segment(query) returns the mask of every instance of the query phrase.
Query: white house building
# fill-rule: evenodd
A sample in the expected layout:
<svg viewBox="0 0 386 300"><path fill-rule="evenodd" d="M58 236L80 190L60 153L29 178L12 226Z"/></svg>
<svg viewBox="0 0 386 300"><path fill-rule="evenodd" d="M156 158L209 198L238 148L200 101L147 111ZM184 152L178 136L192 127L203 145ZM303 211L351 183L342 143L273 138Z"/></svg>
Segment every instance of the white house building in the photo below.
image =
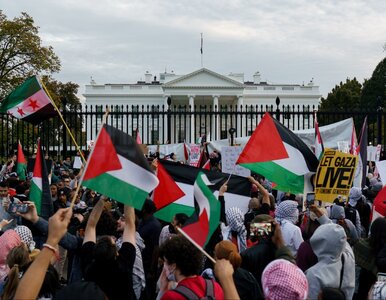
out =
<svg viewBox="0 0 386 300"><path fill-rule="evenodd" d="M318 106L321 96L318 85L314 85L312 81L305 85L289 84L271 84L261 81L261 76L259 72L255 73L252 81L245 81L243 73L232 73L228 75L222 75L205 68L203 68L185 75L177 75L173 73L161 73L158 78L149 72L145 72L145 80L130 84L97 84L93 81L85 87L85 104L95 106L102 111L104 105L115 105L118 111L123 106L154 106L152 110L158 110L157 106L167 108L168 98L172 106L180 106L192 113L192 117L182 120L174 117L172 124L173 130L171 139L175 142L179 142L183 140L194 142L196 138L202 134L209 134L214 138L223 138L227 133L226 127L229 120L218 118L214 115L224 107L231 105L238 110L246 111L248 106L271 106L276 108L275 101L279 96L281 105L301 105ZM162 118L161 125L154 130L148 128L155 128L154 122L161 122L157 119L143 122L133 119L129 122L131 127L128 131L138 128L144 137L153 141L161 136L165 136L167 129L166 119ZM246 130L247 117L237 116L234 121L237 126L237 136L245 136L250 134L250 130ZM211 111L204 119L196 112L204 106Z"/></svg>

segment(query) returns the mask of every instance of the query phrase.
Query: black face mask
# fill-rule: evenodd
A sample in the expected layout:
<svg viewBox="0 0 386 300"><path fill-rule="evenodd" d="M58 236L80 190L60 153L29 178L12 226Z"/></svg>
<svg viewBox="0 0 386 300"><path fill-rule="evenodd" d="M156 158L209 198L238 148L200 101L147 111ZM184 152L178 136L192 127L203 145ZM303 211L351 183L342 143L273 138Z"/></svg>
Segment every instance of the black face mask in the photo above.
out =
<svg viewBox="0 0 386 300"><path fill-rule="evenodd" d="M177 233L173 225L171 224L169 224L169 233L173 234L177 234Z"/></svg>

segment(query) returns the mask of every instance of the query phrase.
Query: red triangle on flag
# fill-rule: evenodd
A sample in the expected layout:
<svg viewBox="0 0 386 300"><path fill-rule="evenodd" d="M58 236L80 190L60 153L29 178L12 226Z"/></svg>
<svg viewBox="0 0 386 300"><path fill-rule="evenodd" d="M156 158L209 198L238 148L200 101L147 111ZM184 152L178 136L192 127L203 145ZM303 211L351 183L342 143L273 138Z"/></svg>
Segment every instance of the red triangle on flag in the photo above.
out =
<svg viewBox="0 0 386 300"><path fill-rule="evenodd" d="M254 131L243 151L240 155L236 163L238 164L243 163L247 163L264 162L287 158L289 157L279 133L270 114L266 112L263 118Z"/></svg>
<svg viewBox="0 0 386 300"><path fill-rule="evenodd" d="M17 162L22 164L26 164L27 162L24 155L20 141L18 143L17 158Z"/></svg>
<svg viewBox="0 0 386 300"><path fill-rule="evenodd" d="M42 161L41 146L40 139L39 137L38 141L36 157L35 162L33 173L33 177L42 178Z"/></svg>
<svg viewBox="0 0 386 300"><path fill-rule="evenodd" d="M157 173L157 177L159 181L158 185L154 191L153 196L153 200L155 205L158 210L175 201L179 199L185 195L185 194L168 173L165 169L160 162L158 162Z"/></svg>
<svg viewBox="0 0 386 300"><path fill-rule="evenodd" d="M206 211L206 209L204 209L200 216L199 215L198 221L187 225L182 228L183 231L192 239L199 245L204 248L209 232L209 222L208 215Z"/></svg>
<svg viewBox="0 0 386 300"><path fill-rule="evenodd" d="M210 160L207 160L203 166L202 165L202 169L210 170Z"/></svg>
<svg viewBox="0 0 386 300"><path fill-rule="evenodd" d="M94 145L94 147L90 157L89 157L83 180L88 180L110 171L122 169L122 166L119 160L118 155L113 144L110 136L104 127L102 127L101 131Z"/></svg>

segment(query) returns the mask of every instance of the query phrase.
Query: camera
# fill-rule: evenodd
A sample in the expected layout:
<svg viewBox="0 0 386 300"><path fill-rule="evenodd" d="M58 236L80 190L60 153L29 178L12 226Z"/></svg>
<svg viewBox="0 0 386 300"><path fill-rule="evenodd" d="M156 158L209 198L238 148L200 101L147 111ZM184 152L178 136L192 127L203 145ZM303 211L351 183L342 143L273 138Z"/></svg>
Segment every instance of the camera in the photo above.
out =
<svg viewBox="0 0 386 300"><path fill-rule="evenodd" d="M259 222L257 223L251 223L250 226L250 237L265 238L273 236L274 228L274 224L271 222Z"/></svg>
<svg viewBox="0 0 386 300"><path fill-rule="evenodd" d="M12 214L21 213L27 213L29 209L29 208L28 204L22 203L12 203L9 205L8 212Z"/></svg>

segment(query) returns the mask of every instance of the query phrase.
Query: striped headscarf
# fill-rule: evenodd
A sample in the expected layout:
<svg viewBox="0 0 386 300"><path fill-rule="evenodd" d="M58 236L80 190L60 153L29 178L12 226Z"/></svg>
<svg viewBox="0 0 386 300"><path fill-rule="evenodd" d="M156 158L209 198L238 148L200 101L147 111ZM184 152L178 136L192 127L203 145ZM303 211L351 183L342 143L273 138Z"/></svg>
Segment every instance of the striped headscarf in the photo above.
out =
<svg viewBox="0 0 386 300"><path fill-rule="evenodd" d="M246 249L247 249L246 240L247 232L244 223L244 216L242 212L239 208L235 207L231 207L226 210L226 219L228 224L230 228L230 231L228 236L228 240L232 240L232 231L236 232L237 234L238 249L240 253Z"/></svg>
<svg viewBox="0 0 386 300"><path fill-rule="evenodd" d="M298 222L299 212L298 207L298 203L295 201L289 200L285 200L280 203L277 207L276 212L276 218L278 222L283 222L281 221L285 220L289 221L294 224Z"/></svg>

